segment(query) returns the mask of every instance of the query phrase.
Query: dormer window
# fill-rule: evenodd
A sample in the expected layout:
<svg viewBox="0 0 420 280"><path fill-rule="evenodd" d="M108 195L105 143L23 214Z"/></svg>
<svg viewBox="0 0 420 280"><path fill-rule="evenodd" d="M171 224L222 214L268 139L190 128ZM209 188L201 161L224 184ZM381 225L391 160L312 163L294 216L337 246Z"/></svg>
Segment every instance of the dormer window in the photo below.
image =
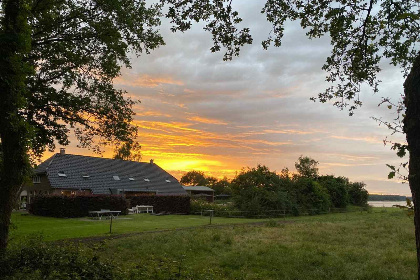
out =
<svg viewBox="0 0 420 280"><path fill-rule="evenodd" d="M145 183L146 182L150 182L151 181L147 178L144 178Z"/></svg>
<svg viewBox="0 0 420 280"><path fill-rule="evenodd" d="M114 176L113 177L114 180L119 181L120 180L119 176L116 175Z"/></svg>
<svg viewBox="0 0 420 280"><path fill-rule="evenodd" d="M36 175L32 177L33 181L33 183L37 184L40 183L41 183L41 181L40 176Z"/></svg>
<svg viewBox="0 0 420 280"><path fill-rule="evenodd" d="M63 172L65 171L59 171L58 174L59 177L67 177L67 175Z"/></svg>

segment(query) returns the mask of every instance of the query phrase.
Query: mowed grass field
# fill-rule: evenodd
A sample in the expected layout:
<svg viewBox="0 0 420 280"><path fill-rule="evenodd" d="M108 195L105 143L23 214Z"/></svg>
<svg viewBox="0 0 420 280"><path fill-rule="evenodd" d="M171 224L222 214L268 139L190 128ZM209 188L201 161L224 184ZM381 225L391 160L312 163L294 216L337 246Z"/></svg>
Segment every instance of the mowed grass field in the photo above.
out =
<svg viewBox="0 0 420 280"><path fill-rule="evenodd" d="M192 228L175 231L147 233L99 242L82 244L81 246L93 248L100 259L111 261L119 268L132 274L132 279L318 279L416 279L416 257L413 220L400 209L384 208L374 208L372 212L361 212L330 214L315 216L281 218L277 224L271 220L260 225L248 224ZM209 219L192 216L171 216L157 217L149 216L155 218L165 218L161 222L167 223L166 228L174 227L179 228L179 223L192 225L206 224ZM18 227L12 233L15 237L24 235L24 227L42 221L46 225L44 218L25 216L14 216L14 222ZM72 222L79 226L79 221L72 219L60 219L56 220L65 228L61 231L70 231ZM147 218L140 215L137 222L143 230L147 227ZM38 223L34 232L39 232L43 225ZM224 223L224 219L215 217L214 222ZM121 220L119 225L130 222ZM44 233L53 234L45 228ZM226 218L227 222L238 222ZM203 219L196 222L193 218ZM150 226L151 231L157 226ZM67 236L61 233L62 239ZM135 226L137 220L131 222ZM58 234L60 224L56 228ZM106 221L103 226L109 225Z"/></svg>
<svg viewBox="0 0 420 280"><path fill-rule="evenodd" d="M71 218L71 219L44 217L31 215L24 213L16 212L12 214L12 225L10 235L12 242L17 242L30 236L41 235L45 241L51 241L72 238L78 238L100 236L110 236L110 219L95 220L87 218ZM112 235L116 235L128 233L171 229L209 225L209 216L185 215L174 215L156 216L148 214L135 214L133 215L120 216L112 221ZM216 217L212 219L212 225L218 225L236 223L247 223L265 221L258 219L228 218Z"/></svg>

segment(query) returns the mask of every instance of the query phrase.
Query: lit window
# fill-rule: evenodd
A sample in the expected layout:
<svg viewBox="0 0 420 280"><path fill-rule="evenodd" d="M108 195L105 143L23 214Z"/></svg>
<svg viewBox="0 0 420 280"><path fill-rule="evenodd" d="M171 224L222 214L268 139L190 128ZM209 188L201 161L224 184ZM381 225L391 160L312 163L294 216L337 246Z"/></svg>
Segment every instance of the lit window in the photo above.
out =
<svg viewBox="0 0 420 280"><path fill-rule="evenodd" d="M119 176L116 175L114 176L113 177L114 180L119 181L120 180Z"/></svg>
<svg viewBox="0 0 420 280"><path fill-rule="evenodd" d="M40 178L41 177L36 175L32 177L33 179L33 183L40 183L41 182Z"/></svg>

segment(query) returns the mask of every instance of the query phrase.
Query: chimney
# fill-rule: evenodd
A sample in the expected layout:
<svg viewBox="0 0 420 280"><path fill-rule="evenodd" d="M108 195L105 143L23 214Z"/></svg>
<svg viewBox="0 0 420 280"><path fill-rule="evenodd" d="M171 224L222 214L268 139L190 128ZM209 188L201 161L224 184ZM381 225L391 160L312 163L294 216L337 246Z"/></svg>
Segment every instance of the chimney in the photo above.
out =
<svg viewBox="0 0 420 280"><path fill-rule="evenodd" d="M150 164L153 164L154 162L154 160L152 159L150 159Z"/></svg>
<svg viewBox="0 0 420 280"><path fill-rule="evenodd" d="M65 148L60 148L60 153L61 155L65 155Z"/></svg>

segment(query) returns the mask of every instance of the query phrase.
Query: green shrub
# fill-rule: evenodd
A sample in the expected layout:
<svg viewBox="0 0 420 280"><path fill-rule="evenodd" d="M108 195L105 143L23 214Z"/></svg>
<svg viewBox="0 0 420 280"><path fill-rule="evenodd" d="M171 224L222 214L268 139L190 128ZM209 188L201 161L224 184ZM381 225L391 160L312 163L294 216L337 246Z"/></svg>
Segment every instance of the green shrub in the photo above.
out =
<svg viewBox="0 0 420 280"><path fill-rule="evenodd" d="M104 280L121 279L121 275L119 269L110 263L101 261L97 256L77 248L68 246L64 247L32 240L21 247L9 248L5 255L0 260L0 274L4 280L27 280L55 279Z"/></svg>
<svg viewBox="0 0 420 280"><path fill-rule="evenodd" d="M368 192L365 188L366 184L362 182L353 182L355 183L350 183L348 186L349 200L351 204L361 206L367 205L367 203L369 196Z"/></svg>
<svg viewBox="0 0 420 280"><path fill-rule="evenodd" d="M234 211L238 210L234 207L234 205L229 203L225 204L218 204L209 202L205 200L199 199L195 199L191 200L191 213L196 214L201 213L206 210L213 210L215 216L222 216L226 217L232 215L233 211Z"/></svg>
<svg viewBox="0 0 420 280"><path fill-rule="evenodd" d="M62 218L65 217L71 218L76 217L83 217L88 216L88 211L97 211L101 209L109 209L115 211L121 211L121 215L126 215L128 210L127 211L129 205L127 199L118 195L94 195L72 196L46 195L48 196L37 196L33 198L28 208L29 212L34 215L54 217Z"/></svg>
<svg viewBox="0 0 420 280"><path fill-rule="evenodd" d="M235 205L239 210L243 211L244 215L249 217L258 216L277 216L284 213L282 211L288 212L293 206L292 200L289 196L286 191L280 191L282 190L275 191L273 190L271 191L264 188L255 187L241 190L239 195L235 196Z"/></svg>
<svg viewBox="0 0 420 280"><path fill-rule="evenodd" d="M349 182L348 178L342 177L335 177L331 175L324 176L320 176L317 180L322 186L326 188L330 196L333 207L338 208L346 208L349 202L348 188Z"/></svg>
<svg viewBox="0 0 420 280"><path fill-rule="evenodd" d="M301 177L294 180L294 186L293 193L299 206L299 214L303 213L307 213L312 215L319 214L324 212L328 212L331 205L331 201L327 190L323 186L316 182L311 179Z"/></svg>

